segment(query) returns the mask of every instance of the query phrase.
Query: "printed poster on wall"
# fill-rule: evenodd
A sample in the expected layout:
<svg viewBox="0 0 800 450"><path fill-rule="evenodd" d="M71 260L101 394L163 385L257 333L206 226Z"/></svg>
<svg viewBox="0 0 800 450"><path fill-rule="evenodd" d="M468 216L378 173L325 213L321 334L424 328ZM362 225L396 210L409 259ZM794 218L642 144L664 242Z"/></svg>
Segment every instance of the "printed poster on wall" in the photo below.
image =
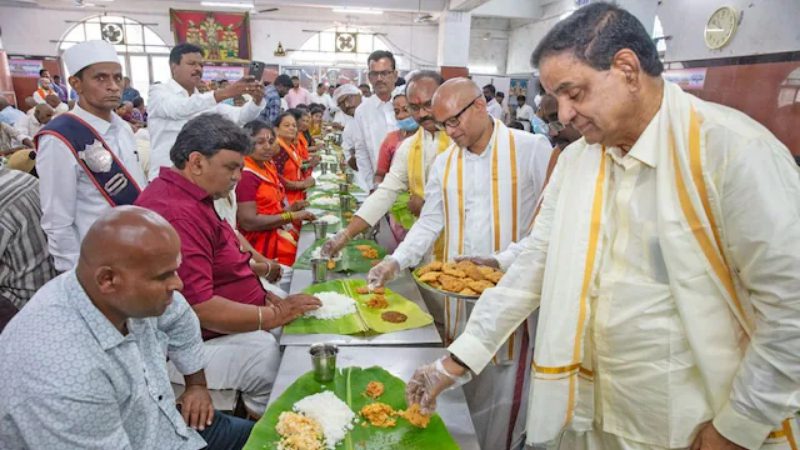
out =
<svg viewBox="0 0 800 450"><path fill-rule="evenodd" d="M8 61L9 69L12 77L39 78L39 72L43 67L42 60L36 59L30 59L22 57L9 56Z"/></svg>
<svg viewBox="0 0 800 450"><path fill-rule="evenodd" d="M238 13L203 11L177 10L170 9L170 21L176 43L190 43L203 48L206 61L243 61L251 59L251 47L249 13Z"/></svg>
<svg viewBox="0 0 800 450"><path fill-rule="evenodd" d="M528 79L519 79L513 78L510 80L509 97L516 99L516 97L522 95L527 96L528 88Z"/></svg>

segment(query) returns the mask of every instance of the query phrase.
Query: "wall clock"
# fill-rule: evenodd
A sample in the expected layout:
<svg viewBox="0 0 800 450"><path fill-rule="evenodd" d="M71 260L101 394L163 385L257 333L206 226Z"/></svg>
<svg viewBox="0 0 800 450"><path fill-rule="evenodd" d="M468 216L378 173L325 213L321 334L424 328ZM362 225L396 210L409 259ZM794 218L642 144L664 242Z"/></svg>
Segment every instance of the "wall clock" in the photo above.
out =
<svg viewBox="0 0 800 450"><path fill-rule="evenodd" d="M719 49L727 45L735 33L737 28L739 16L738 12L733 7L723 6L712 13L705 27L704 34L704 39L706 44L709 49Z"/></svg>

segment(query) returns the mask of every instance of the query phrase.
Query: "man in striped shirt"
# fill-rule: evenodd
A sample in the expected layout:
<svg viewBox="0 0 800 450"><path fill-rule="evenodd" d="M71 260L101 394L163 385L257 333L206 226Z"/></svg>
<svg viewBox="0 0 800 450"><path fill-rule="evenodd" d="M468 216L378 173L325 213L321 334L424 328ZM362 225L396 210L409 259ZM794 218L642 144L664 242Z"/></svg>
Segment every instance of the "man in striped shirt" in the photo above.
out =
<svg viewBox="0 0 800 450"><path fill-rule="evenodd" d="M0 333L6 324L27 302L38 289L57 274L47 248L46 237L40 225L41 211L38 188L38 179L21 171L0 167Z"/></svg>

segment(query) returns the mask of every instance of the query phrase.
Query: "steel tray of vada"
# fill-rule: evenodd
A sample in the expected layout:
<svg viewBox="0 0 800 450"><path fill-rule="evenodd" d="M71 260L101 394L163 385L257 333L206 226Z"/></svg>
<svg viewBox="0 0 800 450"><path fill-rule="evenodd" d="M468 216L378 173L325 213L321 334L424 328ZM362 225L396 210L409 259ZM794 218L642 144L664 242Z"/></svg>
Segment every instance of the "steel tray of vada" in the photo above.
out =
<svg viewBox="0 0 800 450"><path fill-rule="evenodd" d="M478 265L468 260L457 262L443 263L439 261L435 261L419 268L412 272L413 279L421 288L430 292L450 297L472 300L477 300L484 290L495 286L503 275L499 269Z"/></svg>

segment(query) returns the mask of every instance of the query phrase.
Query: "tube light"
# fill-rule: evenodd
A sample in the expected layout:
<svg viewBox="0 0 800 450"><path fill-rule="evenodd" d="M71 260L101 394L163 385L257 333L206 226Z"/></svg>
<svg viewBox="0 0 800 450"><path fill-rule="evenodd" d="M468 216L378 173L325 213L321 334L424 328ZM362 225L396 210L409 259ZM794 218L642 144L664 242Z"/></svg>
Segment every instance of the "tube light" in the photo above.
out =
<svg viewBox="0 0 800 450"><path fill-rule="evenodd" d="M341 7L335 7L331 10L336 13L362 14L379 15L383 14L383 11L378 9L368 8Z"/></svg>
<svg viewBox="0 0 800 450"><path fill-rule="evenodd" d="M254 3L227 2L207 1L202 1L201 4L203 6L214 7L233 8L250 9L254 9Z"/></svg>

